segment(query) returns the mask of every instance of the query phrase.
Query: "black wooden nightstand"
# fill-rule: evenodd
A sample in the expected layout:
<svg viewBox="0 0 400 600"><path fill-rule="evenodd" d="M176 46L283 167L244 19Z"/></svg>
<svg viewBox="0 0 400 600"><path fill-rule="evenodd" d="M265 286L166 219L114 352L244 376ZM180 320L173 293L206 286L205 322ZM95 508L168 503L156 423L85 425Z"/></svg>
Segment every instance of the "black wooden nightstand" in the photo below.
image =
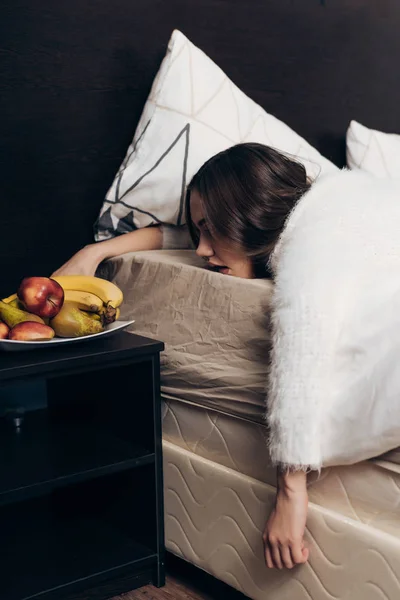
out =
<svg viewBox="0 0 400 600"><path fill-rule="evenodd" d="M0 418L0 600L52 600L66 598L102 600L151 582L158 586L164 585L164 535L159 356L164 347L162 343L125 332L119 332L105 339L25 352L2 352L0 358L0 386L41 381L44 396L41 409L24 412L21 424L16 418Z"/></svg>

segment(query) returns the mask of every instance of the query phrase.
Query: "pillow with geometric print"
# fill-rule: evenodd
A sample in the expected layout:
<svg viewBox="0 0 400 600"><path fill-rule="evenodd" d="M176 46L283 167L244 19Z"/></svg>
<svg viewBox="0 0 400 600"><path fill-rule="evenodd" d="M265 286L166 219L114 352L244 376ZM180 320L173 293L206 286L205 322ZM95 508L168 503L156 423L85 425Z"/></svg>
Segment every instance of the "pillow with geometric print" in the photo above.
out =
<svg viewBox="0 0 400 600"><path fill-rule="evenodd" d="M131 144L107 194L94 229L96 241L101 241L126 232L153 224L162 223L181 225L184 221L183 209L186 187L193 176L205 161L215 154L237 143L251 141L272 146L303 162L309 175L314 178L322 171L330 171L338 168L287 125L270 114L242 92L214 62L179 31L175 30L172 35L165 55L145 105Z"/></svg>
<svg viewBox="0 0 400 600"><path fill-rule="evenodd" d="M400 178L400 135L381 132L380 131L368 128L352 119L347 131L346 139L347 166L351 169L360 169L381 178L386 178L395 179Z"/></svg>

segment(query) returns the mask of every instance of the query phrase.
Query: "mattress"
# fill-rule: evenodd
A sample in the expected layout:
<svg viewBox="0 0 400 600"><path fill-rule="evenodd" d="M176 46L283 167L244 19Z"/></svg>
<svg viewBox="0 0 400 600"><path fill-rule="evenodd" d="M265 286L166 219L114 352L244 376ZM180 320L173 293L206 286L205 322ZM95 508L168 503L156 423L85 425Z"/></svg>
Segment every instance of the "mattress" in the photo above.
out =
<svg viewBox="0 0 400 600"><path fill-rule="evenodd" d="M267 570L263 558L262 533L266 518L273 506L275 491L272 486L193 453L165 440L163 444L165 493L165 523L166 543L168 550L210 573L255 600L398 600L400 596L400 541L397 537L351 518L344 518L338 513L310 501L305 541L310 550L310 560L292 570Z"/></svg>
<svg viewBox="0 0 400 600"><path fill-rule="evenodd" d="M265 442L266 434L262 424L178 400L164 399L162 407L165 497L165 520L166 542L168 550L203 569L255 600L398 600L400 594L400 466L389 460L393 455L349 466L324 468L319 478L314 472L308 476L309 506L305 541L310 550L310 559L306 564L289 571L266 570L263 557L262 531L275 499L275 470L269 465Z"/></svg>
<svg viewBox="0 0 400 600"><path fill-rule="evenodd" d="M185 402L164 399L162 412L163 424L163 439L176 446L231 470L272 486L276 484L275 470L270 465L266 448L266 433L263 425L240 418L207 409ZM308 488L310 501L337 514L340 519L349 518L358 523L371 526L375 529L400 537L400 465L382 457L350 466L330 467L323 469L320 476L315 472L308 474Z"/></svg>

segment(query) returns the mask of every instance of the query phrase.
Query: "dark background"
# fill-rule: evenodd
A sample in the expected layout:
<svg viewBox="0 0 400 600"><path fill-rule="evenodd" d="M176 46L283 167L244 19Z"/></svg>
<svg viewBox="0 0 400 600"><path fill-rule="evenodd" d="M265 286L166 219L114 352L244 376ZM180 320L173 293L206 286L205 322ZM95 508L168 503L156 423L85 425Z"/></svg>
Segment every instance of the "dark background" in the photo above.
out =
<svg viewBox="0 0 400 600"><path fill-rule="evenodd" d="M179 29L214 60L241 89L267 110L285 121L338 165L344 165L344 136L350 120L354 118L369 127L400 134L400 83L399 70L400 46L400 2L394 0L105 0L3 0L0 9L0 147L1 173L0 296L11 294L24 275L48 275L82 246L93 241L92 227L107 191L131 140L142 109L174 28Z"/></svg>

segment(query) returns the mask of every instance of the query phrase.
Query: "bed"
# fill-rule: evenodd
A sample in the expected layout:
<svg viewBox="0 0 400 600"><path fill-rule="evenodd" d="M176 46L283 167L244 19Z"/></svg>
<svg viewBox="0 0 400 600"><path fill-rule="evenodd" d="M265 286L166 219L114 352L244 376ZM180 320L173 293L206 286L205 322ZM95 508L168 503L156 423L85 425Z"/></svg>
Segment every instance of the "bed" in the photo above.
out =
<svg viewBox="0 0 400 600"><path fill-rule="evenodd" d="M163 435L165 496L166 540L168 550L221 579L255 600L279 600L289 598L300 600L397 598L400 592L400 464L399 450L353 465L324 468L319 476L313 472L308 479L310 510L306 538L312 553L309 563L290 572L267 572L263 560L262 531L275 494L275 471L268 462L265 423L265 367L268 348L268 305L272 284L267 280L240 280L208 271L191 250L171 251L164 250L123 255L103 265L101 274L114 281L125 290L124 318L137 319L131 330L165 340L166 347L162 360Z"/></svg>
<svg viewBox="0 0 400 600"><path fill-rule="evenodd" d="M208 54L250 98L294 129L339 168L346 164L346 129L353 118L381 131L400 134L398 58L400 51L400 6L397 0L252 0L251 4L240 0L154 0L81 2L77 0L42 1L25 0L7 5L2 14L2 62L0 103L3 127L1 139L3 233L0 237L1 297L8 295L26 273L49 274L82 246L93 241L93 224L138 123L171 34L177 27ZM400 449L356 465L327 468L309 477L310 511L306 537L312 553L309 563L290 572L267 571L263 563L261 533L275 495L275 474L268 461L264 421L265 356L268 351L268 304L273 284L266 280L240 281L206 271L191 250L132 253L105 263L99 273L123 287L126 300L121 317L137 319L131 331L164 340L162 378L166 539L168 550L230 584L254 600L397 600L400 596Z"/></svg>

